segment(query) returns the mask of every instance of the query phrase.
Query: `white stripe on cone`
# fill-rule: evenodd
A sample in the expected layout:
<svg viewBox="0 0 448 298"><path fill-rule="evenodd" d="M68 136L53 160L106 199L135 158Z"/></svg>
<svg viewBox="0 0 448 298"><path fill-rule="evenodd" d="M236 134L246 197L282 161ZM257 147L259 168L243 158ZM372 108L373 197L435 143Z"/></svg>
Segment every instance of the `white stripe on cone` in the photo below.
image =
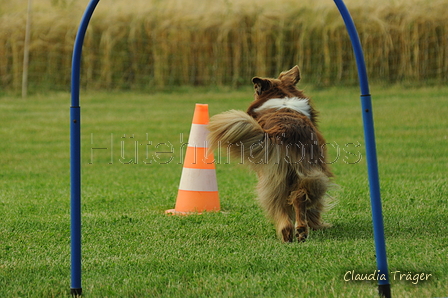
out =
<svg viewBox="0 0 448 298"><path fill-rule="evenodd" d="M209 132L206 125L200 124L192 124L191 128L188 142L188 146L193 147L203 147L203 148L207 147L206 138Z"/></svg>
<svg viewBox="0 0 448 298"><path fill-rule="evenodd" d="M183 168L180 182L179 189L183 190L194 191L218 191L216 173L214 169L201 169L187 168Z"/></svg>

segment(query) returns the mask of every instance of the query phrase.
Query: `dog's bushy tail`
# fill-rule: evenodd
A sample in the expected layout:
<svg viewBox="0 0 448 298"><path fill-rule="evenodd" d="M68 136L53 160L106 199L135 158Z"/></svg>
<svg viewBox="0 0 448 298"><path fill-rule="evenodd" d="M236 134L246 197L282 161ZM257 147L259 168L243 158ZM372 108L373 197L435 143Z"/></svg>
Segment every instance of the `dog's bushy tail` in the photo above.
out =
<svg viewBox="0 0 448 298"><path fill-rule="evenodd" d="M265 132L255 119L254 119L245 112L236 110L231 110L211 117L208 127L209 132L208 139L209 152L219 147L225 148L230 156L237 159L248 158L253 162L263 162L263 157L267 154L265 149L266 139Z"/></svg>

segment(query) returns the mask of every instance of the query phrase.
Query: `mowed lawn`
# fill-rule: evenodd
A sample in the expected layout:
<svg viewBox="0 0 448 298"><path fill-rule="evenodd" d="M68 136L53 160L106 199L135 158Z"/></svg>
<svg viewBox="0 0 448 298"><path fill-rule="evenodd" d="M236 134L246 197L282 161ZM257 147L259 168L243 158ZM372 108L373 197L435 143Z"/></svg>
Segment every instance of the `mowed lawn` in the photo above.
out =
<svg viewBox="0 0 448 298"><path fill-rule="evenodd" d="M230 109L245 109L253 97L250 88L237 91L189 89L169 93L145 94L119 92L81 93L82 121L82 183L83 289L84 297L377 297L377 281L358 281L355 276L375 273L376 266L364 143L358 89L341 87L321 90L309 86L304 88L320 112L320 127L328 142L329 153L339 190L332 192L338 202L325 217L334 227L323 231L313 231L306 243L283 244L276 238L273 226L264 216L255 199L256 176L223 154L216 165L222 212L182 217L164 215L164 211L174 207L195 103L208 103L211 115ZM0 100L0 291L2 297L67 297L70 291L69 93L55 93L47 95L34 95L26 99L4 95ZM372 92L389 269L393 297L448 297L448 203L447 173L448 165L448 88L374 87Z"/></svg>

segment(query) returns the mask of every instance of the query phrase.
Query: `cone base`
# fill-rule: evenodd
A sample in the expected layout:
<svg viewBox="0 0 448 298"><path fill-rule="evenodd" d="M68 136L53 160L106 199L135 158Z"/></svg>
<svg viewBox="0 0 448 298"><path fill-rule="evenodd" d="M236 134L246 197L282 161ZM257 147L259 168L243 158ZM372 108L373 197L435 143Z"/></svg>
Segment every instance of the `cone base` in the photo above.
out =
<svg viewBox="0 0 448 298"><path fill-rule="evenodd" d="M200 191L188 191L179 189L175 209L166 210L165 213L168 214L186 215L191 214L200 214L204 212L215 212L220 211L220 205L218 191L212 191L208 192Z"/></svg>
<svg viewBox="0 0 448 298"><path fill-rule="evenodd" d="M175 209L168 209L170 210L166 210L165 213L167 215L177 215L181 216L196 215L201 215L205 212L220 212L220 210L207 211L201 212L193 212L195 211L189 212L178 211Z"/></svg>

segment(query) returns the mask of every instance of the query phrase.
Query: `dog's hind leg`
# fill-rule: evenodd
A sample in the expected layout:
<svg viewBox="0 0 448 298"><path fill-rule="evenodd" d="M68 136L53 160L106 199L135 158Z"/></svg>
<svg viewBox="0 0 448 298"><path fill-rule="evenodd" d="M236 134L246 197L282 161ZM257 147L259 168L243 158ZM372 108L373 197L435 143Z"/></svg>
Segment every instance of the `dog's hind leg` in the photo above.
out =
<svg viewBox="0 0 448 298"><path fill-rule="evenodd" d="M307 205L307 194L303 189L299 189L299 190L292 192L290 198L291 203L294 208L296 219L296 236L299 242L303 242L307 239L308 235L308 231L307 212L306 213Z"/></svg>
<svg viewBox="0 0 448 298"><path fill-rule="evenodd" d="M273 179L260 179L258 187L258 200L270 219L272 220L275 225L278 237L284 242L292 242L294 235L294 228L292 219L294 218L294 212L287 200L287 190L281 187L282 183L275 184Z"/></svg>
<svg viewBox="0 0 448 298"><path fill-rule="evenodd" d="M322 221L321 214L324 208L324 205L320 202L319 202L312 208L307 210L307 216L308 224L311 229L316 230L323 229L331 227L331 225Z"/></svg>
<svg viewBox="0 0 448 298"><path fill-rule="evenodd" d="M279 195L268 198L259 197L260 202L262 206L265 210L267 214L273 222L276 228L277 234L283 242L292 242L294 235L294 228L292 220L294 216L293 211L290 205L286 204L284 198L282 201Z"/></svg>
<svg viewBox="0 0 448 298"><path fill-rule="evenodd" d="M281 238L282 238L283 242L293 242L294 232L294 227L292 223L291 218L290 212L288 212L291 207L289 206L282 206L284 207L276 211L276 212L273 216L276 225L277 233Z"/></svg>

